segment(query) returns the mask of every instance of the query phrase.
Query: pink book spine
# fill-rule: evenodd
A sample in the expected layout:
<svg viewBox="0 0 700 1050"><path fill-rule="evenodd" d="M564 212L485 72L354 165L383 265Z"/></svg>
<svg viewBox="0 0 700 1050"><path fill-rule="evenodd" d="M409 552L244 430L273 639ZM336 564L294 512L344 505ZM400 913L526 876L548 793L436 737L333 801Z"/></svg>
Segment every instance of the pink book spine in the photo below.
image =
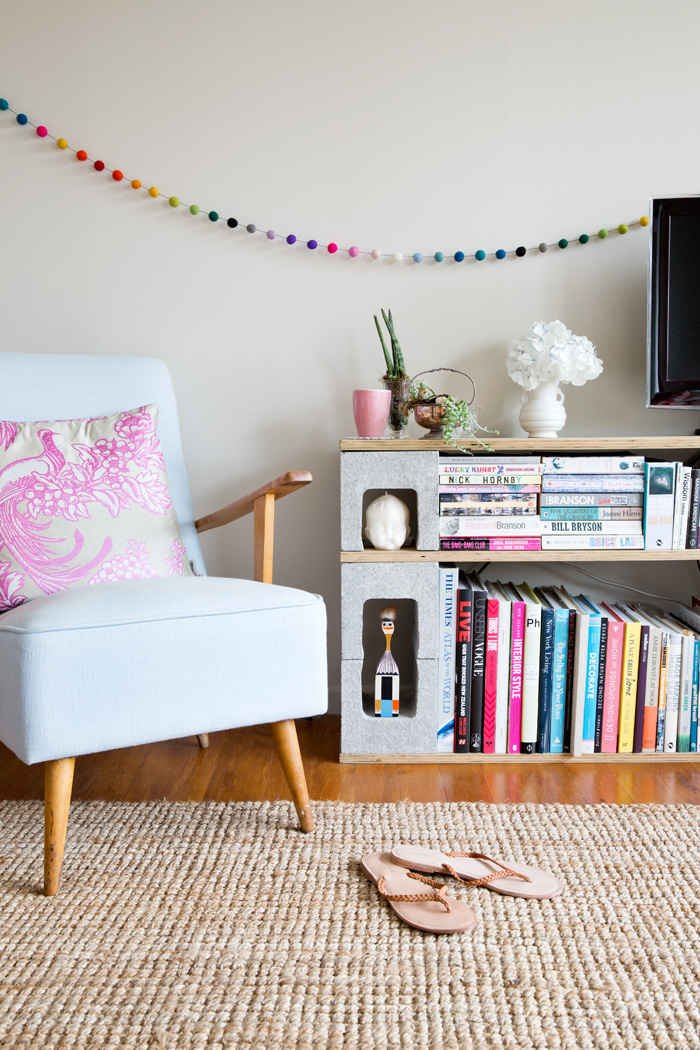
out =
<svg viewBox="0 0 700 1050"><path fill-rule="evenodd" d="M608 622L608 632L604 694L601 745L601 753L617 753L617 746L618 728L624 647L624 622L614 621L610 618Z"/></svg>
<svg viewBox="0 0 700 1050"><path fill-rule="evenodd" d="M520 745L522 706L523 667L524 647L525 617L525 602L513 601L512 608L511 667L508 736L508 754L515 754L520 752Z"/></svg>
<svg viewBox="0 0 700 1050"><path fill-rule="evenodd" d="M541 548L541 539L538 535L533 537L497 537L489 538L489 549L496 551L539 551Z"/></svg>
<svg viewBox="0 0 700 1050"><path fill-rule="evenodd" d="M483 753L494 753L495 742L497 680L499 617L499 601L489 599L487 603L487 622L484 697Z"/></svg>

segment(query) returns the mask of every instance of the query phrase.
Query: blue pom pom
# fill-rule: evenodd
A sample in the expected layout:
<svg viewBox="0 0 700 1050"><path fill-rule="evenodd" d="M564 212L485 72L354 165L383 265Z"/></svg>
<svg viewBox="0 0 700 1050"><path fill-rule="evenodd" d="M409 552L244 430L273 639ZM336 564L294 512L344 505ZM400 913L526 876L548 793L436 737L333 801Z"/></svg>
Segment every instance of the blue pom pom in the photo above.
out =
<svg viewBox="0 0 700 1050"><path fill-rule="evenodd" d="M417 252L413 254L413 260L415 263L419 263L423 261L423 257L422 253L418 252Z"/></svg>
<svg viewBox="0 0 700 1050"><path fill-rule="evenodd" d="M475 259L478 261L482 261L485 259L486 255L485 251L481 250L477 250L475 254Z"/></svg>
<svg viewBox="0 0 700 1050"><path fill-rule="evenodd" d="M9 103L4 99L0 98L0 111L6 111L9 107Z"/></svg>
<svg viewBox="0 0 700 1050"><path fill-rule="evenodd" d="M461 251L457 251L454 256L454 258L456 262L460 262L464 260L465 256L463 252Z"/></svg>
<svg viewBox="0 0 700 1050"><path fill-rule="evenodd" d="M17 123L21 125L27 125L28 119L26 115L22 113L18 113L16 117Z"/></svg>
<svg viewBox="0 0 700 1050"><path fill-rule="evenodd" d="M434 258L435 262L440 262L444 261L444 254L440 251L439 251L434 254Z"/></svg>
<svg viewBox="0 0 700 1050"><path fill-rule="evenodd" d="M498 249L495 254L497 259L501 260L505 258L506 256L506 251L502 249Z"/></svg>

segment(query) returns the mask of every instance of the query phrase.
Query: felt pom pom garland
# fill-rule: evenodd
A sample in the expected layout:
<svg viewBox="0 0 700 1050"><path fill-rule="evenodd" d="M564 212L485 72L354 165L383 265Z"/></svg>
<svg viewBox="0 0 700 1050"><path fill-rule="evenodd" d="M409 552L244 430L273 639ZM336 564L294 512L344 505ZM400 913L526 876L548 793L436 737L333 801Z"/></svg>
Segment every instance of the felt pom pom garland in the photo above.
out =
<svg viewBox="0 0 700 1050"><path fill-rule="evenodd" d="M457 251L450 256L439 250L427 256L418 250L405 256L401 251L385 252L378 248L365 250L353 245L348 248L342 248L333 241L325 245L312 238L304 240L293 234L279 234L274 229L261 230L253 223L244 224L231 217L226 219L226 225L231 229L239 228L251 234L261 233L269 241L281 240L288 245L300 244L312 251L318 248L324 249L328 255L346 255L353 259L363 255L373 260L386 259L400 264L405 258L419 265L427 258L436 265L447 260L457 264L467 260L482 262L487 259L503 260L509 258L522 258L529 254L546 253L550 248L567 249L573 242L585 246L591 239L605 240L612 234L625 235L631 228L642 228L648 226L649 218L643 215L638 221L621 223L611 229L602 228L592 235L584 233L574 239L562 238L552 243L542 242L536 246L528 248L522 245L508 250L501 248L488 252L482 249L471 252ZM108 168L102 160L92 161L85 149L76 150L63 138L57 138L50 134L45 126L32 123L25 114L15 111L5 99L0 98L0 113L6 112L14 115L18 125L32 127L39 138L53 140L59 149L73 152L79 162L91 161L94 169L99 172L106 171L114 182L127 181L134 190L142 189L142 182L137 179L128 179L121 170ZM201 208L196 204L186 205L176 196L163 193L155 185L146 189L151 198L163 197L173 209L183 207L193 215L199 215ZM220 215L216 210L205 211L201 212L213 223L220 222Z"/></svg>

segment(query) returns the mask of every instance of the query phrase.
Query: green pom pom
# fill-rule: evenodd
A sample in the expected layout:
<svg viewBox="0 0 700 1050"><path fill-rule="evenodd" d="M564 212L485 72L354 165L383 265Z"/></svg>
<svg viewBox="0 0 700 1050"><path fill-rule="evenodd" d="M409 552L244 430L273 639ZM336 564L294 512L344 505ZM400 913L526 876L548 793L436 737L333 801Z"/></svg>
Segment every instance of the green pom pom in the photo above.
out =
<svg viewBox="0 0 700 1050"><path fill-rule="evenodd" d="M169 198L169 203L171 207L175 208L179 207L180 203L179 198L175 197L177 196L173 196Z"/></svg>
<svg viewBox="0 0 700 1050"><path fill-rule="evenodd" d="M198 214L200 209L198 205L194 204L190 206L189 210L191 214L196 215Z"/></svg>
<svg viewBox="0 0 700 1050"><path fill-rule="evenodd" d="M213 222L214 222L218 221L219 217L218 213L215 211L210 211L208 214L209 219Z"/></svg>
<svg viewBox="0 0 700 1050"><path fill-rule="evenodd" d="M481 250L477 250L475 254L475 259L479 261L483 261L485 259L486 255L485 256L485 251Z"/></svg>
<svg viewBox="0 0 700 1050"><path fill-rule="evenodd" d="M0 99L0 111L6 111L9 107L8 101L4 99Z"/></svg>
<svg viewBox="0 0 700 1050"><path fill-rule="evenodd" d="M440 251L438 251L434 254L434 258L435 262L440 262L444 261L444 253Z"/></svg>
<svg viewBox="0 0 700 1050"><path fill-rule="evenodd" d="M624 223L620 223L617 229L619 234L626 234L628 231L628 226Z"/></svg>
<svg viewBox="0 0 700 1050"><path fill-rule="evenodd" d="M608 230L604 228L603 228L599 230L597 235L599 239L605 239L608 235Z"/></svg>
<svg viewBox="0 0 700 1050"><path fill-rule="evenodd" d="M564 249L569 246L568 245L569 241L565 238L563 238L558 241L558 245L560 249Z"/></svg>
<svg viewBox="0 0 700 1050"><path fill-rule="evenodd" d="M588 243L589 241L589 235L588 235L584 233L579 238L579 243L584 244Z"/></svg>

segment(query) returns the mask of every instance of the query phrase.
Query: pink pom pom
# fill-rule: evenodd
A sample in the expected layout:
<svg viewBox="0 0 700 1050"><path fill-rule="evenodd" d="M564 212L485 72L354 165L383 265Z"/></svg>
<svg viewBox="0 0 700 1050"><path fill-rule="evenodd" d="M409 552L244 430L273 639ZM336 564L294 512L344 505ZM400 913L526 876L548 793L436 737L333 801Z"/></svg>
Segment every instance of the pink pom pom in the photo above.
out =
<svg viewBox="0 0 700 1050"><path fill-rule="evenodd" d="M351 258L354 258L358 256L359 252L359 248L355 246L353 246L349 248L348 253Z"/></svg>
<svg viewBox="0 0 700 1050"><path fill-rule="evenodd" d="M333 242L332 242L328 244L327 249L329 253L333 254L337 252L338 248L337 244Z"/></svg>
<svg viewBox="0 0 700 1050"><path fill-rule="evenodd" d="M371 254L372 259L379 259L381 256L381 250L377 248L373 248L375 249L372 249Z"/></svg>
<svg viewBox="0 0 700 1050"><path fill-rule="evenodd" d="M41 137L45 137L48 133L46 127L42 126L38 126L36 130L37 135Z"/></svg>

